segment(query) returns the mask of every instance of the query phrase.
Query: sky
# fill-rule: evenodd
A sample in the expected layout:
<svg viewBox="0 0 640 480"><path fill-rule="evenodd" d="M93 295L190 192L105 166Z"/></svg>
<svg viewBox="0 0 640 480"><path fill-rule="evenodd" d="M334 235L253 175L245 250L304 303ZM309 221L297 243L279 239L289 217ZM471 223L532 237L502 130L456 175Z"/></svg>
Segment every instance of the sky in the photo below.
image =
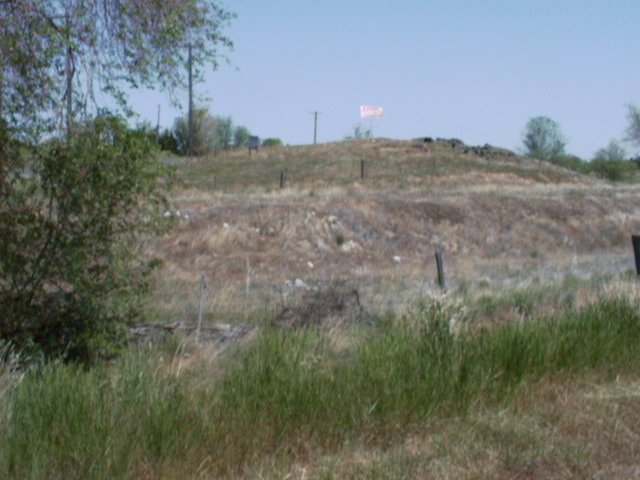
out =
<svg viewBox="0 0 640 480"><path fill-rule="evenodd" d="M231 116L235 125L243 125L260 138L277 137L290 145L313 143L313 111L319 111L317 142L339 141L352 134L359 121L377 137L404 139L423 137L459 138L469 145L493 145L521 152L523 127L532 116L548 116L558 123L567 142L567 152L589 159L613 138L622 139L627 123L627 104L640 105L640 0L227 0L221 5L238 15L225 31L234 43L234 50L228 53L230 64L222 63L216 71L206 70L204 82L194 88L212 115ZM168 128L183 111L171 106L167 94L143 91L131 95L131 104L141 117L155 125L160 104L160 125ZM384 107L384 119L361 120L359 107L366 103ZM176 95L187 109L187 90Z"/></svg>

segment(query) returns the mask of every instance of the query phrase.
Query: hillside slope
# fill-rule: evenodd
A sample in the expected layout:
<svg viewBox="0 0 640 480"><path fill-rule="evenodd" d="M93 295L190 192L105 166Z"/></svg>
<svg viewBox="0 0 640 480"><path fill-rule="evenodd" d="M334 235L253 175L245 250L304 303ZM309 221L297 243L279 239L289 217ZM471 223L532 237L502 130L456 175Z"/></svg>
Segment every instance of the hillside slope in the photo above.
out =
<svg viewBox="0 0 640 480"><path fill-rule="evenodd" d="M628 271L633 265L630 249L630 234L640 231L640 188L614 185L492 147L471 147L452 141L439 142L371 140L312 146L265 149L251 156L243 151L185 162L177 168L185 183L174 195L177 229L155 242L153 251L165 261L162 300L194 291L202 275L207 275L215 293L210 302L236 301L238 292L261 299L282 294L280 286L298 279L308 286L337 279L348 280L369 293L370 301L384 307L403 302L409 296L435 288L435 248L444 249L450 285L486 283L498 285L566 275L588 276ZM280 172L286 171L285 188L279 188Z"/></svg>

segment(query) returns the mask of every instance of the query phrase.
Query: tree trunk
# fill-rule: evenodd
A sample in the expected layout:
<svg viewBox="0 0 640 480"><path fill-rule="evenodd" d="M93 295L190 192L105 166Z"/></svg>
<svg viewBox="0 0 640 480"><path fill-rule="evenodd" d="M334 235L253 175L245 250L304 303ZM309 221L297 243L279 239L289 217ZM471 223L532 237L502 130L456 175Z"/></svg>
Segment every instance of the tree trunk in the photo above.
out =
<svg viewBox="0 0 640 480"><path fill-rule="evenodd" d="M3 97L4 93L3 89L4 85L4 78L3 74L4 66L0 64L0 196L2 193L4 183L5 149L5 143L8 139L5 128L3 112Z"/></svg>

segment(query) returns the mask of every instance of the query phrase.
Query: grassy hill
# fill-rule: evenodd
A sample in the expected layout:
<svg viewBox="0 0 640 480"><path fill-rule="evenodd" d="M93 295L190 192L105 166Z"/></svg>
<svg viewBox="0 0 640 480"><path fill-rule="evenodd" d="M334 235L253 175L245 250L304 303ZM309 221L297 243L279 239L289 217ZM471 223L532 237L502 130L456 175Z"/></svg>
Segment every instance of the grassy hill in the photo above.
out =
<svg viewBox="0 0 640 480"><path fill-rule="evenodd" d="M630 271L633 264L630 255L630 234L640 231L639 187L613 184L491 146L471 147L452 140L427 142L376 139L317 145L263 149L251 155L246 151L223 152L214 157L177 160L182 186L174 192L174 206L178 226L172 233L156 241L153 250L166 262L155 303L170 317L180 318L191 306L202 275L207 276L212 287L206 311L222 314L271 308L280 302L284 284L298 279L310 285L339 280L354 284L371 311L396 310L418 294L436 290L434 249L443 248L451 288L520 286L535 281L560 280L568 275L580 278ZM286 172L285 187L280 189L280 172Z"/></svg>
<svg viewBox="0 0 640 480"><path fill-rule="evenodd" d="M468 146L456 139L444 140L419 139L412 141L399 141L383 139L347 141L314 145L264 148L249 155L248 150L238 150L181 162L180 172L187 183L201 190L214 190L229 193L268 193L280 187L280 171L287 171L287 186L299 192L347 186L362 182L362 161L366 162L366 183L370 188L394 189L423 188L426 184L443 187L500 182L504 179L520 184L532 182L545 183L578 182L577 176L567 170L556 167L549 163L523 158L510 151L485 145L481 147Z"/></svg>

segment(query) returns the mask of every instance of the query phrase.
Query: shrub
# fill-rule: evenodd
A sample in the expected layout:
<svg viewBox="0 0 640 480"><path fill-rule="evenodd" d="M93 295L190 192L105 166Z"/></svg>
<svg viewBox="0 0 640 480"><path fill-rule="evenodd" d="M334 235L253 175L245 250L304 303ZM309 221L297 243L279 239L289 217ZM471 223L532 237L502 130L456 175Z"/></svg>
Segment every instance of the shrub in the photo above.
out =
<svg viewBox="0 0 640 480"><path fill-rule="evenodd" d="M550 162L559 166L581 173L588 173L589 169L589 164L581 159L580 157L573 155L560 155L554 157L550 159Z"/></svg>
<svg viewBox="0 0 640 480"><path fill-rule="evenodd" d="M277 138L267 138L262 141L262 146L265 147L279 147L283 146L283 143L281 139Z"/></svg>
<svg viewBox="0 0 640 480"><path fill-rule="evenodd" d="M0 191L0 340L6 340L17 348L30 354L88 361L109 353L123 340L124 326L139 315L142 296L146 289L146 277L153 263L143 259L138 246L142 236L160 226L160 212L166 208L158 180L162 169L153 158L153 145L142 132L129 130L120 118L103 117L91 122L67 140L53 140L34 149L29 162L30 176L18 175L18 158L12 158Z"/></svg>
<svg viewBox="0 0 640 480"><path fill-rule="evenodd" d="M591 163L591 170L599 176L612 181L619 181L632 180L637 170L636 165L632 162L624 160L609 160L602 158L596 158Z"/></svg>
<svg viewBox="0 0 640 480"><path fill-rule="evenodd" d="M158 141L161 150L165 151L169 151L177 154L179 151L178 143L176 139L171 130L165 129L160 135Z"/></svg>

